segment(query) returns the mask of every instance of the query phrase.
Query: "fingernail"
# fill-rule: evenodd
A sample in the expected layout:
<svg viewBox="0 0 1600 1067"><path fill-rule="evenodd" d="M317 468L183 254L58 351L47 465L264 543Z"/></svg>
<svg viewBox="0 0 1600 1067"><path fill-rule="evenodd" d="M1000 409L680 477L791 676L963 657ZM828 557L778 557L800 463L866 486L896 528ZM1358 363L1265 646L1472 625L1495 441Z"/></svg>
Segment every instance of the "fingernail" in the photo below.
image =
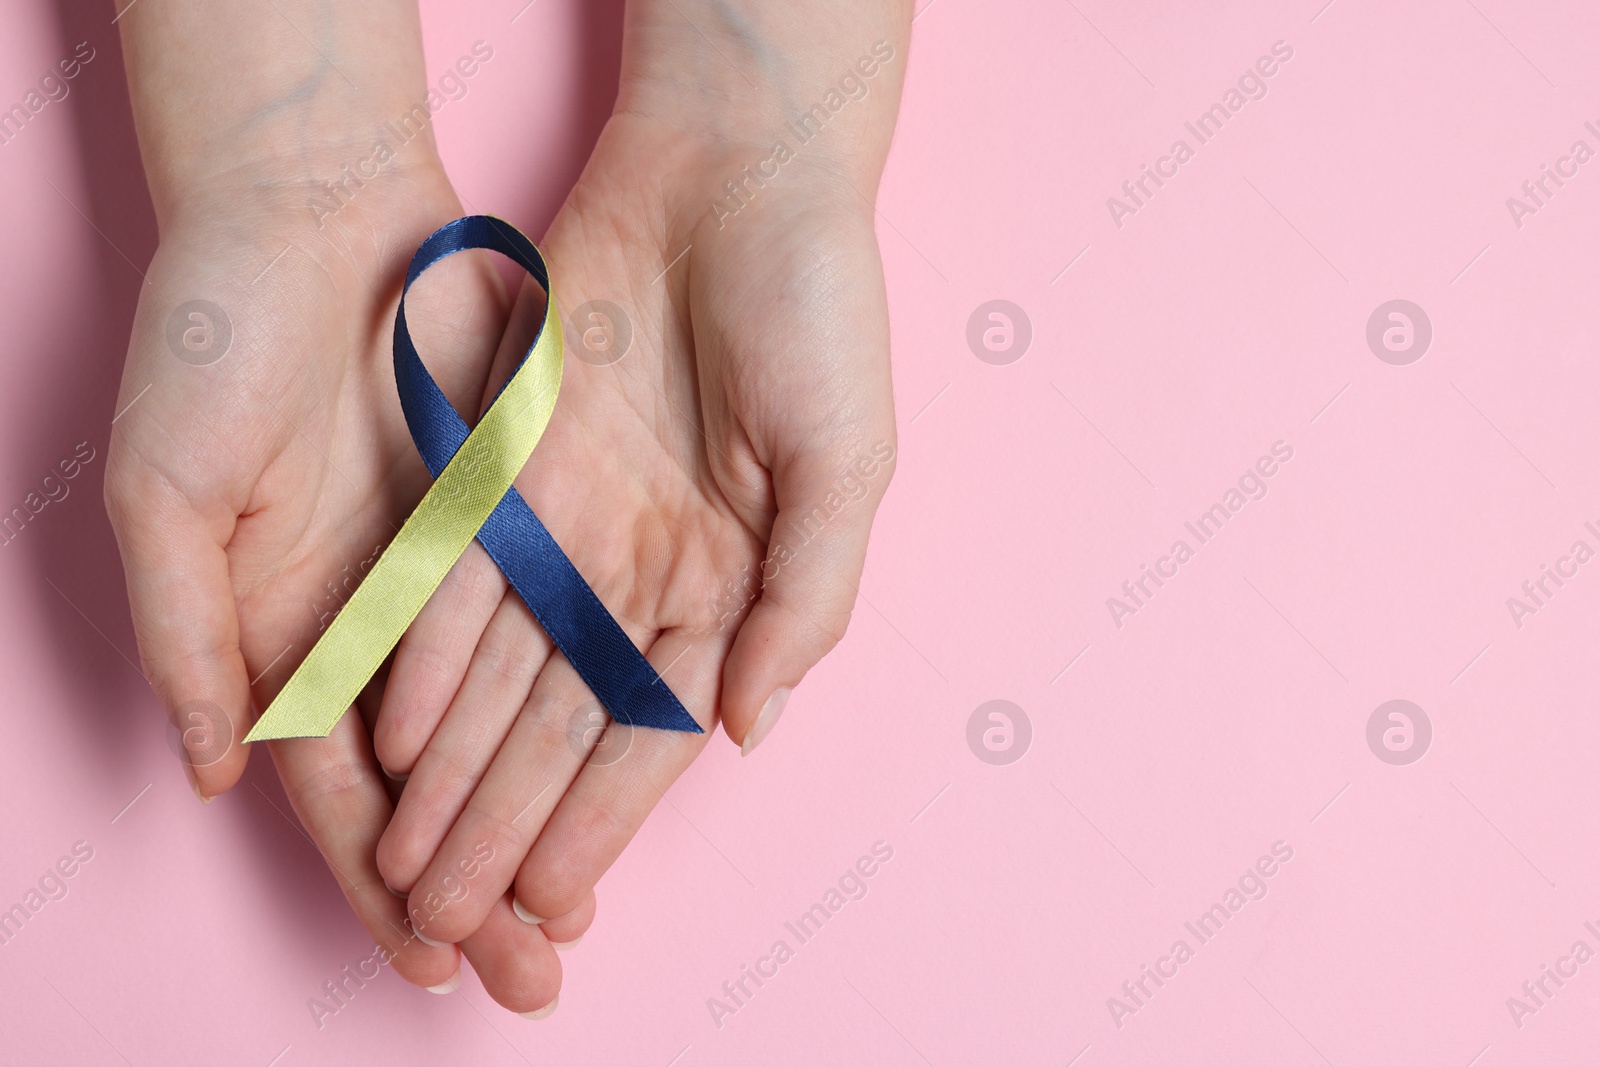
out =
<svg viewBox="0 0 1600 1067"><path fill-rule="evenodd" d="M550 942L552 948L558 951L564 952L572 949L579 945L583 939L584 934L568 942Z"/></svg>
<svg viewBox="0 0 1600 1067"><path fill-rule="evenodd" d="M396 782L404 782L409 779L410 774L396 774L391 772L380 764L380 768L383 772L385 776Z"/></svg>
<svg viewBox="0 0 1600 1067"><path fill-rule="evenodd" d="M426 987L428 992L440 995L448 994L455 991L461 985L461 973L459 968L452 976L444 982L434 986Z"/></svg>
<svg viewBox="0 0 1600 1067"><path fill-rule="evenodd" d="M779 688L767 700L741 746L741 755L747 756L768 736L779 720L792 692L792 688Z"/></svg>
<svg viewBox="0 0 1600 1067"><path fill-rule="evenodd" d="M431 939L419 931L414 931L417 938L425 944L434 947L448 947L451 943Z"/></svg>
<svg viewBox="0 0 1600 1067"><path fill-rule="evenodd" d="M215 798L206 796L201 792L197 781L191 780L192 789L199 800L203 805L209 805Z"/></svg>
<svg viewBox="0 0 1600 1067"><path fill-rule="evenodd" d="M523 1013L519 1013L523 1018L536 1021L547 1018L555 1012L559 1002L559 995L547 1005L535 1011Z"/></svg>
<svg viewBox="0 0 1600 1067"><path fill-rule="evenodd" d="M534 925L542 924L545 920L535 915L522 906L514 897L512 906L514 912L518 918L527 923Z"/></svg>
<svg viewBox="0 0 1600 1067"><path fill-rule="evenodd" d="M408 899L408 894L403 893L387 883L385 879L383 883L386 889L393 895L403 900Z"/></svg>

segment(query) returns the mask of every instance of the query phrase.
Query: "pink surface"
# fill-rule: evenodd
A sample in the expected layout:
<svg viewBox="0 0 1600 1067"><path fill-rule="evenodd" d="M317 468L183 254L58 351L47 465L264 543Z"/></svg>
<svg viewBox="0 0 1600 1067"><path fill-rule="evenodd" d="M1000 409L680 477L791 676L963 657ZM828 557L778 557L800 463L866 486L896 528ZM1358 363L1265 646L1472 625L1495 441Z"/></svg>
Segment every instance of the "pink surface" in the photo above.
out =
<svg viewBox="0 0 1600 1067"><path fill-rule="evenodd" d="M16 1063L933 1064L1550 1064L1600 1061L1600 878L1595 689L1600 562L1560 564L1577 540L1600 551L1594 352L1600 161L1591 161L1518 221L1506 201L1582 141L1600 151L1599 14L1586 5L1352 0L1191 5L934 0L916 21L905 107L879 207L893 317L900 456L849 638L798 690L780 729L750 761L720 739L671 793L600 888L600 917L567 966L559 1012L537 1025L502 1012L470 977L459 996L433 997L384 973L319 1028L306 1002L373 951L259 757L241 787L204 810L193 801L136 669L119 564L98 496L120 361L154 227L138 168L115 34L104 6L30 1L0 13L0 102L8 104L87 38L97 58L0 153L6 387L0 391L0 511L20 503L83 441L96 456L0 554L7 743L0 750L0 909L63 886L0 951L0 1058ZM607 109L618 35L611 5L498 0L426 11L431 70L486 39L497 56L438 120L443 152L469 204L541 230L576 173ZM1368 317L1393 298L1425 308L1434 336L1420 361L1395 366L1367 346ZM1011 364L978 360L965 339L974 308L999 298L1025 309L1032 346ZM1420 761L1390 764L1368 747L1368 718L1396 698L1423 708L1433 735ZM967 741L974 709L997 698L1020 706L1032 727L1025 758L1002 766L979 759L987 718ZM1207 144L1185 130L1281 40L1294 53ZM805 944L787 928L880 841L893 855ZM1186 529L1279 442L1293 452L1206 544ZM1118 226L1106 201L1183 138L1193 155ZM1181 539L1193 555L1130 615L1106 604ZM793 955L731 1015L707 1004L783 940ZM1544 565L1577 570L1518 620L1506 604ZM1229 918L1204 941L1188 927L1219 902Z"/></svg>

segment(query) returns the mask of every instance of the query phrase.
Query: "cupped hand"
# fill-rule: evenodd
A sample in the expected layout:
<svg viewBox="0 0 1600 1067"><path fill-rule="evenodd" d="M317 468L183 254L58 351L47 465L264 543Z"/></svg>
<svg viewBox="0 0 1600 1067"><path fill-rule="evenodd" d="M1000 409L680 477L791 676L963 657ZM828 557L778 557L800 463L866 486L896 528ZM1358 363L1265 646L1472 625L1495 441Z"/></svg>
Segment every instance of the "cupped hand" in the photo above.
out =
<svg viewBox="0 0 1600 1067"><path fill-rule="evenodd" d="M452 571L448 594L433 599L400 644L373 736L378 758L406 786L377 856L390 885L408 893L413 923L433 943L473 937L504 889L514 886L515 912L531 924L578 909L668 787L703 748L716 721L747 752L771 730L792 688L846 632L874 513L890 478L895 454L885 294L868 193L877 179L816 155L797 155L732 215L724 184L772 146L688 137L673 123L623 109L609 123L583 175L542 243L568 330L565 375L553 420L516 485L600 597L707 733L688 734L612 724L480 547L474 545ZM432 908L473 855L492 851L476 876L484 892L442 910ZM525 340L541 305L524 291L510 335Z"/></svg>
<svg viewBox="0 0 1600 1067"><path fill-rule="evenodd" d="M135 319L108 462L106 502L120 544L143 668L182 735L186 767L197 794L206 801L234 785L246 764L243 739L254 715L287 679L428 486L428 475L411 442L396 396L390 349L394 312L408 258L427 233L462 212L441 171L424 167L370 184L332 214L312 212L306 184L257 181L234 194L199 197L180 215L163 219L162 236ZM454 987L458 949L422 944L408 930L404 904L383 885L374 851L393 808L361 718L348 714L329 738L270 743L290 800L363 923L407 980L444 992ZM506 320L506 293L486 258L460 255L430 273L411 298L417 340L440 386L468 412L476 410ZM460 944L493 996L514 1010L530 1013L553 1003L561 974L545 934L515 920L504 892L469 883L450 900L471 899L478 933ZM593 902L580 900L557 934L570 940L587 925Z"/></svg>

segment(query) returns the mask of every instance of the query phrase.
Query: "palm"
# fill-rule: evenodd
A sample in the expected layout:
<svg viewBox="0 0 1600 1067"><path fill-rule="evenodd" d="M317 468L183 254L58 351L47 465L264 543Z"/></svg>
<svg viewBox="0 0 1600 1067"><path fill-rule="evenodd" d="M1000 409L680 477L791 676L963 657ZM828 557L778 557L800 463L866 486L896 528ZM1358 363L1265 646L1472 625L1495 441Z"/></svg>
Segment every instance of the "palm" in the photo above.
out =
<svg viewBox="0 0 1600 1067"><path fill-rule="evenodd" d="M584 187L575 194L550 231L544 246L556 272L557 293L568 315L592 301L608 301L621 308L627 322L599 325L614 345L623 332L632 332L626 352L614 363L602 362L616 353L577 350L567 362L557 414L522 481L531 502L601 598L636 637L648 643L666 630L715 631L719 584L759 560L766 530L743 520L733 504L724 474L732 460L707 438L692 318L685 310L684 262L658 280L663 265L680 251L650 240L630 246L620 234L643 231L642 221L595 215L610 195ZM567 335L583 344L577 329Z"/></svg>
<svg viewBox="0 0 1600 1067"><path fill-rule="evenodd" d="M397 273L404 268L404 238L386 241L352 219L341 233L310 234L292 224L253 231L182 233L165 241L151 269L130 348L124 394L137 397L119 421L112 462L114 483L143 482L146 490L176 497L224 550L238 613L239 642L252 678L289 651L261 680L264 692L275 691L348 593L342 585L392 532L426 487L426 473L414 453L395 398L388 348ZM183 295L204 293L227 317L179 355L168 342L168 321ZM444 367L440 382L458 398L481 389L488 342ZM494 306L494 293L473 292L462 274L454 296ZM383 262L386 277L361 276L350 265L356 259ZM485 336L492 336L499 322L480 312ZM233 340L224 353L219 345L230 325ZM425 230L432 223L420 218L411 229Z"/></svg>

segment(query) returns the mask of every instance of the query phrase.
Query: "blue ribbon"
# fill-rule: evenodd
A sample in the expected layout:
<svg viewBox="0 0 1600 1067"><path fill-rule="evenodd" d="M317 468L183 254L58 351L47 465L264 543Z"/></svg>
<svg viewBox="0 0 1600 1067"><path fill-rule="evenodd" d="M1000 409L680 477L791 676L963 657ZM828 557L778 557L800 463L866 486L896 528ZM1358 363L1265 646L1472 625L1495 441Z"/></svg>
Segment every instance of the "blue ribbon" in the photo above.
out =
<svg viewBox="0 0 1600 1067"><path fill-rule="evenodd" d="M476 537L553 641L615 721L631 725L694 733L703 731L601 602L514 486L507 491ZM549 293L548 275L540 252L520 231L502 220L482 215L458 219L437 230L419 247L410 264L395 322L394 365L400 399L411 435L427 467L435 479L466 440L471 430L435 383L414 347L406 325L404 295L425 270L449 255L474 248L497 251L522 267Z"/></svg>

